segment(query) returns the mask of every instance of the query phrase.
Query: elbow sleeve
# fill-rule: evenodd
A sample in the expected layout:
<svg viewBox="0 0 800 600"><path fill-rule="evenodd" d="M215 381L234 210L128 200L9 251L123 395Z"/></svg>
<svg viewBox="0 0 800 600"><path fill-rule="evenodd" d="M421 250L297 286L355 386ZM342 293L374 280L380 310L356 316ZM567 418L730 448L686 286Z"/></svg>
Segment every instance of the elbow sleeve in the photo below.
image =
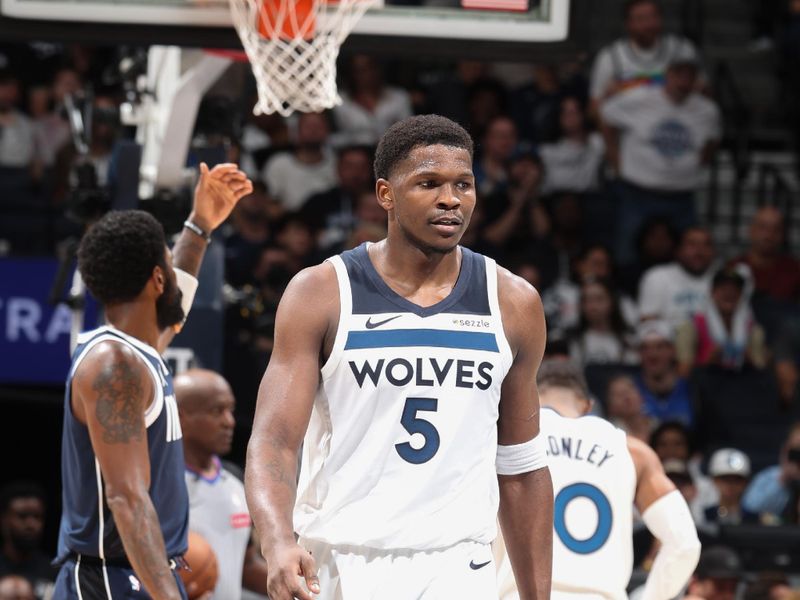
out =
<svg viewBox="0 0 800 600"><path fill-rule="evenodd" d="M667 600L676 596L687 582L698 562L701 548L696 529L689 509L684 499L676 489L655 501L642 515L644 522L652 534L662 543L648 577L642 600Z"/></svg>

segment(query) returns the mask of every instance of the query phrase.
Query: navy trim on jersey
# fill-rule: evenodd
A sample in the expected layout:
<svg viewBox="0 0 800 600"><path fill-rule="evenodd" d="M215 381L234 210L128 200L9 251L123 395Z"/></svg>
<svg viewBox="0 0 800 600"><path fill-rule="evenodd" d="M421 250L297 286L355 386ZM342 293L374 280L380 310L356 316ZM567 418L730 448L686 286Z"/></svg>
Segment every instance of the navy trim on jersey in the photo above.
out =
<svg viewBox="0 0 800 600"><path fill-rule="evenodd" d="M430 329L396 329L392 330L362 331L349 331L344 350L396 347L432 347L488 351L493 352L499 352L495 335L487 332L449 331Z"/></svg>
<svg viewBox="0 0 800 600"><path fill-rule="evenodd" d="M402 311L424 317L442 313L485 315L491 315L486 280L484 259L466 248L460 247L462 260L459 276L453 289L447 297L432 306L422 307L402 297L389 287L376 270L367 253L367 244L365 243L354 249L344 252L341 256L347 269L350 281L352 301L352 314L362 314L369 315Z"/></svg>

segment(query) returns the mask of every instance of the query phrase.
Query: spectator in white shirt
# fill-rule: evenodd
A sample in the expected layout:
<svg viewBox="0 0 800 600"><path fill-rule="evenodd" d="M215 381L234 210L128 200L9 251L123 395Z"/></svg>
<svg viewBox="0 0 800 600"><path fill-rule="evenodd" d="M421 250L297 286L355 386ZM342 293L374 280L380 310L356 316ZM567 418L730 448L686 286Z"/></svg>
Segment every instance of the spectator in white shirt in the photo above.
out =
<svg viewBox="0 0 800 600"><path fill-rule="evenodd" d="M655 266L646 271L642 278L639 293L639 313L642 320L658 318L668 320L675 328L706 307L710 297L711 283L714 272L715 249L710 232L703 227L692 227L684 232L676 253L677 261L664 265Z"/></svg>
<svg viewBox="0 0 800 600"><path fill-rule="evenodd" d="M30 120L22 113L15 108L19 99L19 82L11 71L0 71L0 167L26 169L31 167L35 156L34 127Z"/></svg>
<svg viewBox="0 0 800 600"><path fill-rule="evenodd" d="M695 91L697 64L681 60L670 64L664 88L640 87L618 95L604 103L601 111L609 161L621 180L615 186L619 201L618 261L626 265L633 261L633 246L630 232L635 232L649 216L665 215L677 229L682 229L695 223L694 191L700 186L705 167L710 161L721 137L720 114L716 104Z"/></svg>
<svg viewBox="0 0 800 600"><path fill-rule="evenodd" d="M316 113L307 113L298 115L293 151L278 153L267 162L263 171L263 178L271 194L277 198L287 211L297 211L312 194L332 188L337 183L335 158L326 146L330 132L328 122L324 114Z"/></svg>
<svg viewBox="0 0 800 600"><path fill-rule="evenodd" d="M695 47L687 38L663 33L663 19L659 4L654 0L629 0L625 5L624 11L625 27L627 36L619 39L608 46L600 50L593 64L590 83L591 112L594 117L599 113L600 104L606 99L622 91L640 86L661 85L668 65L676 58L696 60L698 56Z"/></svg>
<svg viewBox="0 0 800 600"><path fill-rule="evenodd" d="M608 280L591 278L583 282L580 289L580 316L578 326L570 335L570 357L577 363L584 366L591 364L638 364L639 360L634 333L625 321L620 308L619 299Z"/></svg>
<svg viewBox="0 0 800 600"><path fill-rule="evenodd" d="M600 169L605 153L605 146L602 138L598 133L590 131L586 114L580 100L572 95L561 100L559 120L560 135L556 142L540 145L539 152L544 166L545 176L542 193L546 194L556 191L589 192L598 190Z"/></svg>
<svg viewBox="0 0 800 600"><path fill-rule="evenodd" d="M341 94L342 104L333 109L333 115L338 131L336 138L336 145L376 145L381 136L391 125L412 115L412 108L410 96L405 90L385 85L380 68L373 58L366 55L354 55L344 75L347 83Z"/></svg>
<svg viewBox="0 0 800 600"><path fill-rule="evenodd" d="M511 160L517 147L518 139L516 124L508 116L497 116L488 123L480 148L480 153L473 167L475 178L476 189L479 197L486 197L494 193L506 191L509 181L509 169Z"/></svg>

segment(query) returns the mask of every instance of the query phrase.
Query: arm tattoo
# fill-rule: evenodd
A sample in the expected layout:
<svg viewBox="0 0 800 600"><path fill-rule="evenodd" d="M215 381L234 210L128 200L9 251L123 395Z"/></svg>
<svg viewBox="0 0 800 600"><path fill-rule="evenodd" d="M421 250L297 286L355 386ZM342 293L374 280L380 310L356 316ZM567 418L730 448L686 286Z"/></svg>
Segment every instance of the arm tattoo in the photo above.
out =
<svg viewBox="0 0 800 600"><path fill-rule="evenodd" d="M102 370L94 380L92 388L98 394L95 412L96 418L103 428L103 441L108 444L123 443L140 440L144 432L143 427L140 401L143 391L142 380L128 362L120 361Z"/></svg>

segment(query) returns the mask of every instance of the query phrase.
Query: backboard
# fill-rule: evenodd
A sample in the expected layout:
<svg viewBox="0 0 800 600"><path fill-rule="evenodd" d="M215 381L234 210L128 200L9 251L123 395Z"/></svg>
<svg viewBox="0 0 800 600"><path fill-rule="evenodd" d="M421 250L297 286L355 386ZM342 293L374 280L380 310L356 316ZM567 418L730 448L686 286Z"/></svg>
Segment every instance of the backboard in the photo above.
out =
<svg viewBox="0 0 800 600"><path fill-rule="evenodd" d="M360 51L367 50L397 56L419 55L425 53L445 58L484 58L531 59L530 55L520 56L520 51L531 44L563 44L574 27L574 5L582 0L385 0L380 7L369 10L356 27L347 44ZM227 0L0 0L0 38L12 39L31 38L102 43L150 44L154 43L204 47L239 48L239 42L233 29Z"/></svg>

